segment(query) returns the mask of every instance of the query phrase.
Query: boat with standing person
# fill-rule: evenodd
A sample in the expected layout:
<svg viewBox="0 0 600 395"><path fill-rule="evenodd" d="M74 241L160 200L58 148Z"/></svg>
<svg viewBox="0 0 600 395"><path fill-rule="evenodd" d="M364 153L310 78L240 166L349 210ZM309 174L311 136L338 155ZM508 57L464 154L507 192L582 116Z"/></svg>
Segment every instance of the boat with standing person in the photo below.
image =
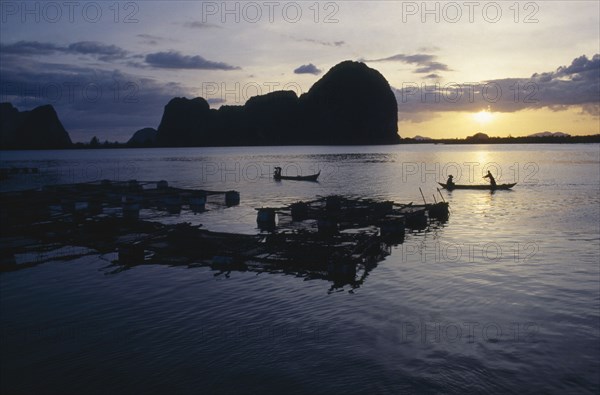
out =
<svg viewBox="0 0 600 395"><path fill-rule="evenodd" d="M461 189L485 190L508 190L515 186L518 183L502 184L492 185L488 184L482 185L466 185L454 184L449 186L445 183L438 183L441 187L448 190Z"/></svg>

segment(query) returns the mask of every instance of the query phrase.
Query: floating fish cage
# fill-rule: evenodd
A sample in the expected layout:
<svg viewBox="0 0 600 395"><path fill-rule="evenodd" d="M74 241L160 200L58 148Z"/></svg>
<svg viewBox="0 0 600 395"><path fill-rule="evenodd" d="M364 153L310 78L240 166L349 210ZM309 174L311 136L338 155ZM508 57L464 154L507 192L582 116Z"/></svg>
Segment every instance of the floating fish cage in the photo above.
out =
<svg viewBox="0 0 600 395"><path fill-rule="evenodd" d="M403 233L407 228L414 229L423 229L428 226L430 220L444 220L448 218L448 203L441 203L429 205L398 204L389 200L381 201L359 198L347 198L342 196L334 195L307 202L296 202L277 210L284 215L289 215L292 222L291 226L300 226L292 224L314 219L317 224L317 231L323 234L333 234L341 230L367 226L376 226L380 228L380 232L387 236L397 236Z"/></svg>
<svg viewBox="0 0 600 395"><path fill-rule="evenodd" d="M130 219L135 220L139 219L139 215L141 207L140 203L136 201L131 201L125 200L122 204L122 217L125 219Z"/></svg>
<svg viewBox="0 0 600 395"><path fill-rule="evenodd" d="M133 244L120 246L118 250L118 259L119 263L127 265L135 265L144 263L145 259L145 251L142 245L138 243Z"/></svg>
<svg viewBox="0 0 600 395"><path fill-rule="evenodd" d="M138 191L142 189L142 187L138 181L136 180L130 180L127 185L129 190L132 191Z"/></svg>
<svg viewBox="0 0 600 395"><path fill-rule="evenodd" d="M302 221L306 219L308 219L308 204L303 202L297 202L290 205L291 215L293 221Z"/></svg>
<svg viewBox="0 0 600 395"><path fill-rule="evenodd" d="M256 210L258 211L257 215L257 224L259 229L264 230L270 230L276 228L276 214L275 209L271 208L261 208Z"/></svg>
<svg viewBox="0 0 600 395"><path fill-rule="evenodd" d="M205 208L207 200L207 194L203 192L198 192L200 193L195 193L190 196L189 197L189 206L192 211L196 212L200 212L205 211Z"/></svg>
<svg viewBox="0 0 600 395"><path fill-rule="evenodd" d="M240 193L236 191L227 191L225 194L225 202L226 206L230 207L232 206L239 205L240 203Z"/></svg>
<svg viewBox="0 0 600 395"><path fill-rule="evenodd" d="M447 202L423 206L340 196L321 197L312 201L296 202L282 208L258 207L256 220L258 229L269 232L250 235L211 232L185 223L167 224L139 219L141 209L166 210L170 213L176 213L188 207L193 211L204 211L210 195L223 195L225 205L229 207L240 204L240 194L236 191L221 192L174 188L165 181L151 182L102 180L94 183L57 185L35 190L5 193L0 194L0 217L4 225L3 231L7 236L38 240L42 243L82 246L104 253L117 253L117 263L121 265L152 263L207 265L216 270L233 270L282 271L318 278L333 279L338 283L360 284L359 271L365 275L391 251L391 246L403 242L406 230L428 226L429 221L446 218L449 210ZM0 265L0 270L18 270L9 258L6 267ZM22 247L12 245L6 255L14 254Z"/></svg>
<svg viewBox="0 0 600 395"><path fill-rule="evenodd" d="M333 234L337 233L339 229L339 225L338 221L334 218L330 217L321 217L317 219L317 229L320 234Z"/></svg>
<svg viewBox="0 0 600 395"><path fill-rule="evenodd" d="M428 206L427 211L428 209L428 214L430 218L439 219L447 219L449 215L449 203L445 202L439 202L435 204L433 204Z"/></svg>
<svg viewBox="0 0 600 395"><path fill-rule="evenodd" d="M404 236L406 228L406 221L404 216L398 215L390 215L380 220L378 223L381 235L384 236Z"/></svg>
<svg viewBox="0 0 600 395"><path fill-rule="evenodd" d="M181 211L182 203L182 199L180 195L176 194L168 194L170 195L165 195L162 199L162 203L169 214L179 214Z"/></svg>

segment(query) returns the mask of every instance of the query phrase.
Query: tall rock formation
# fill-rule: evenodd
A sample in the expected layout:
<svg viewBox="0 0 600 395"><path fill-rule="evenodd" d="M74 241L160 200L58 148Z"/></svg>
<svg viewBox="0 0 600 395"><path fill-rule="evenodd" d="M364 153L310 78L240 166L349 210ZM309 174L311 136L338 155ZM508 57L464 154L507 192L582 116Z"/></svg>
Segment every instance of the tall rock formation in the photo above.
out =
<svg viewBox="0 0 600 395"><path fill-rule="evenodd" d="M210 110L207 102L202 98L174 98L166 105L158 131L158 146L258 145L317 144L392 144L400 141L397 131L397 104L395 96L385 78L377 71L360 62L346 61L335 66L299 98L291 91L280 91L253 97L243 106L223 106L218 110Z"/></svg>
<svg viewBox="0 0 600 395"><path fill-rule="evenodd" d="M300 98L305 116L304 128L312 135L311 137L322 143L333 144L382 144L397 143L399 139L397 133L398 110L396 98L387 81L378 71L370 68L361 62L345 61L333 67Z"/></svg>
<svg viewBox="0 0 600 395"><path fill-rule="evenodd" d="M0 103L0 147L3 149L58 149L71 147L72 143L69 135L61 123L53 106L49 105L40 106L30 111L19 112L11 103Z"/></svg>
<svg viewBox="0 0 600 395"><path fill-rule="evenodd" d="M210 110L208 102L204 99L199 97L194 99L180 98L174 98L166 105L161 122L158 128L157 144L160 146L193 146L202 145L200 137L205 132L210 120Z"/></svg>

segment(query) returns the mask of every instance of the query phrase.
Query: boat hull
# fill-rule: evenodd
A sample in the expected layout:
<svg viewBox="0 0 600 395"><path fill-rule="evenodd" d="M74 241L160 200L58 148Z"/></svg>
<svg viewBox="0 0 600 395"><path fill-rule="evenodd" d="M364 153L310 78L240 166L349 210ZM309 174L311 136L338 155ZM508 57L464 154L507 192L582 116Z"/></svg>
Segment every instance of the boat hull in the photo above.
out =
<svg viewBox="0 0 600 395"><path fill-rule="evenodd" d="M276 180L286 180L305 181L317 181L318 178L320 174L320 170L318 173L312 175L304 176L274 176L275 181Z"/></svg>
<svg viewBox="0 0 600 395"><path fill-rule="evenodd" d="M510 189L516 185L516 183L508 184L499 184L495 186L487 185L462 185L456 184L448 189L447 184L443 183L437 183L442 187L449 190L461 189L484 190L506 190Z"/></svg>

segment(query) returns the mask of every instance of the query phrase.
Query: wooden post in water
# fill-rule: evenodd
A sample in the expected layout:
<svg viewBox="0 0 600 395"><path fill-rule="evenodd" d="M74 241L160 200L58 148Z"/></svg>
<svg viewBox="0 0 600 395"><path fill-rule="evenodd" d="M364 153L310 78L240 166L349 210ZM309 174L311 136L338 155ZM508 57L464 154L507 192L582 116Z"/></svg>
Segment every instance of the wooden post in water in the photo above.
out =
<svg viewBox="0 0 600 395"><path fill-rule="evenodd" d="M441 192L439 188L436 188L441 197L443 202L445 203L445 200L442 193Z"/></svg>
<svg viewBox="0 0 600 395"><path fill-rule="evenodd" d="M425 205L427 205L424 195L420 187L419 186L419 190L421 194Z"/></svg>

